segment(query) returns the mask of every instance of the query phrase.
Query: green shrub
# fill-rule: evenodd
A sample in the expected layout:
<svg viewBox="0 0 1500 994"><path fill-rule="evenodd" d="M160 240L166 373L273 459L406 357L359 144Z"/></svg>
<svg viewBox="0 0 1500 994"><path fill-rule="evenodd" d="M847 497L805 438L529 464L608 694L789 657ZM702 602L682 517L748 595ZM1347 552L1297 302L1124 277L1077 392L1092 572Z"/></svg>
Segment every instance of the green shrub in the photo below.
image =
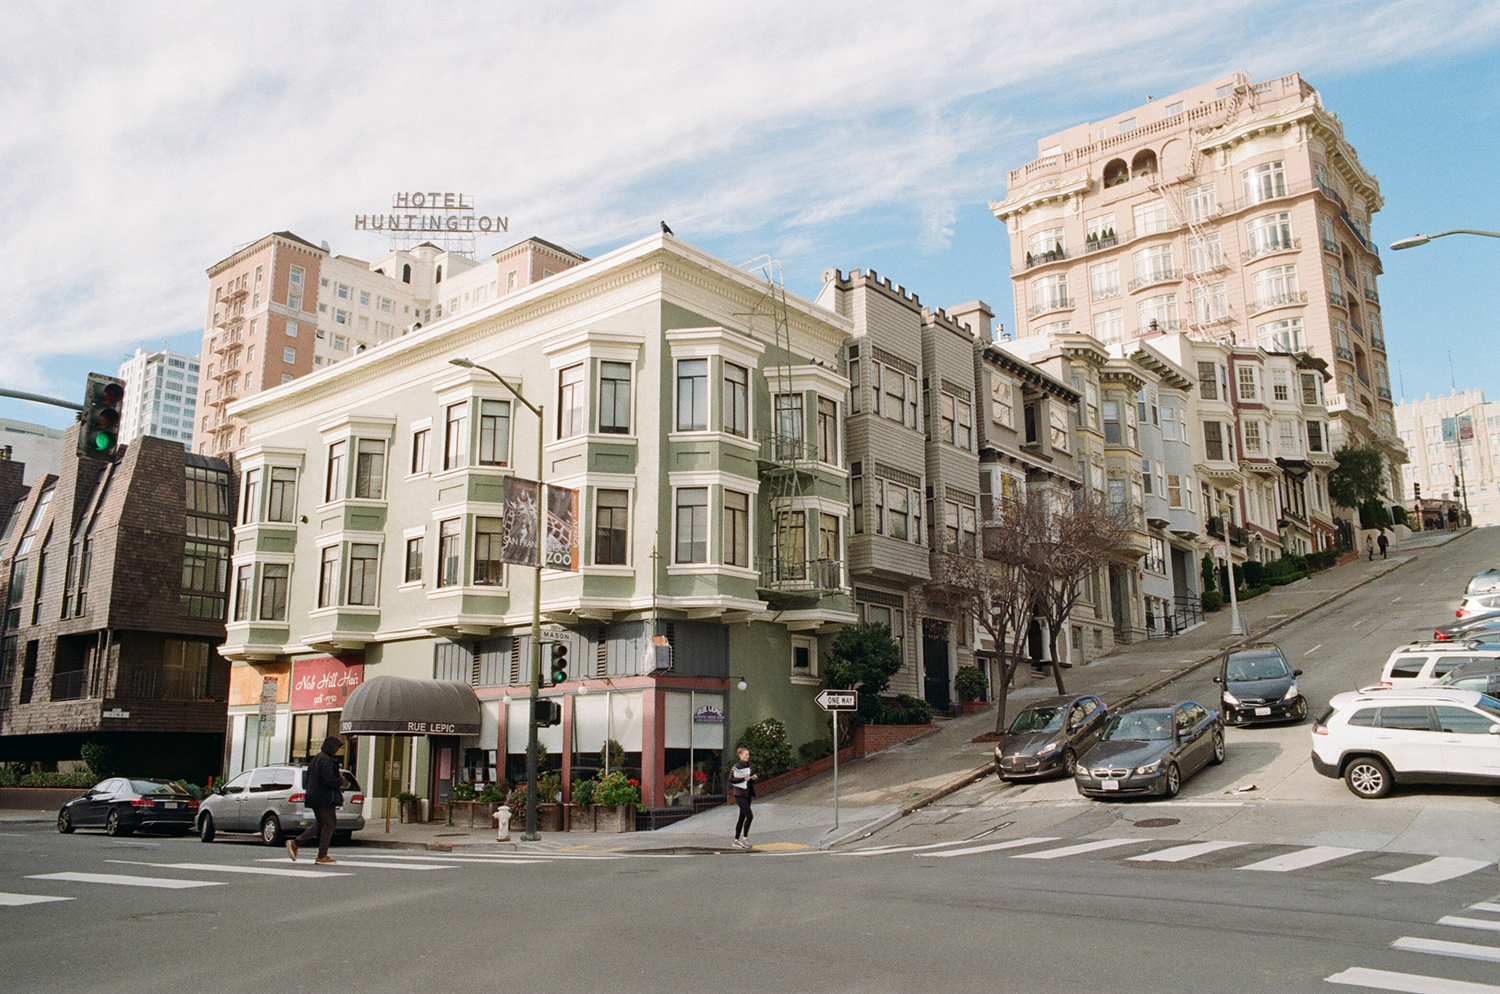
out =
<svg viewBox="0 0 1500 994"><path fill-rule="evenodd" d="M802 744L797 748L804 765L810 765L818 760L833 755L833 745L831 739L819 739Z"/></svg>
<svg viewBox="0 0 1500 994"><path fill-rule="evenodd" d="M542 773L538 778L538 789L539 803L556 803L562 784L560 773Z"/></svg>
<svg viewBox="0 0 1500 994"><path fill-rule="evenodd" d="M736 745L736 749L743 747L749 749L752 766L762 780L779 775L793 766L791 748L786 738L785 725L773 716L745 729ZM734 761L732 757L727 764L732 767Z"/></svg>
<svg viewBox="0 0 1500 994"><path fill-rule="evenodd" d="M81 757L92 771L101 779L119 776L126 773L127 758L119 747L110 743L91 741L84 743L80 750Z"/></svg>
<svg viewBox="0 0 1500 994"><path fill-rule="evenodd" d="M1391 515L1395 524L1400 525L1409 525L1408 513L1404 507L1405 506L1397 505L1391 509Z"/></svg>
<svg viewBox="0 0 1500 994"><path fill-rule="evenodd" d="M11 777L13 782L7 783L0 781L0 786L8 786L38 788L77 789L85 790L91 788L103 778L88 770L82 770L71 772L33 772Z"/></svg>
<svg viewBox="0 0 1500 994"><path fill-rule="evenodd" d="M1259 561L1247 561L1243 567L1243 574L1246 585L1253 587L1260 585L1268 567Z"/></svg>
<svg viewBox="0 0 1500 994"><path fill-rule="evenodd" d="M572 803L576 805L587 806L593 803L593 797L595 781L579 779L572 782L571 793Z"/></svg>
<svg viewBox="0 0 1500 994"><path fill-rule="evenodd" d="M878 699L876 707L868 723L884 725L912 725L931 724L933 717L933 708L924 700L903 694L893 699L886 698Z"/></svg>
<svg viewBox="0 0 1500 994"><path fill-rule="evenodd" d="M505 798L509 786L504 780L488 784L482 792L478 794L477 800L487 803L502 802Z"/></svg>
<svg viewBox="0 0 1500 994"><path fill-rule="evenodd" d="M1205 613L1217 612L1223 608L1223 600L1221 595L1215 590L1205 590L1202 596L1202 608Z"/></svg>
<svg viewBox="0 0 1500 994"><path fill-rule="evenodd" d="M475 797L475 790L472 783L458 783L453 785L452 792L452 799L455 801L472 801Z"/></svg>
<svg viewBox="0 0 1500 994"><path fill-rule="evenodd" d="M1292 572L1270 577L1266 581L1268 585L1279 586L1286 585L1306 577L1306 572Z"/></svg>
<svg viewBox="0 0 1500 994"><path fill-rule="evenodd" d="M1261 595L1270 590L1270 584L1260 586L1247 588L1241 591L1237 595L1237 600L1242 601L1252 599Z"/></svg>
<svg viewBox="0 0 1500 994"><path fill-rule="evenodd" d="M1202 559L1200 571L1203 582L1203 589L1206 594L1217 590L1217 570L1213 557L1206 553Z"/></svg>
<svg viewBox="0 0 1500 994"><path fill-rule="evenodd" d="M976 666L966 666L959 668L955 674L955 687L961 701L976 701L981 699L987 691L988 685L988 680L984 671Z"/></svg>
<svg viewBox="0 0 1500 994"><path fill-rule="evenodd" d="M627 777L624 772L612 772L606 776L602 775L596 778L592 793L593 804L608 805L629 804L638 806L641 802L641 794L639 782Z"/></svg>
<svg viewBox="0 0 1500 994"><path fill-rule="evenodd" d="M844 627L830 646L825 675L828 687L839 689L856 689L862 696L877 697L887 689L891 679L902 667L900 649L885 624L864 622Z"/></svg>

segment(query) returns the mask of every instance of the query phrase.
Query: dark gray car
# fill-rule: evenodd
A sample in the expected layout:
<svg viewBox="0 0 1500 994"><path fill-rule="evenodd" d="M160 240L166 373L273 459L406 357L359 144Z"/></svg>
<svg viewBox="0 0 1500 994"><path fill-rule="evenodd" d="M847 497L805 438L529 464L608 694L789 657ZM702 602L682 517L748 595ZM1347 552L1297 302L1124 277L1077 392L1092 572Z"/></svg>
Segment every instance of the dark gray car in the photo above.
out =
<svg viewBox="0 0 1500 994"><path fill-rule="evenodd" d="M1226 726L1261 722L1302 721L1307 715L1307 704L1294 679L1302 674L1301 670L1292 668L1277 645L1267 642L1249 645L1226 654L1215 682L1221 686L1222 718Z"/></svg>
<svg viewBox="0 0 1500 994"><path fill-rule="evenodd" d="M1108 710L1103 701L1094 694L1051 697L1034 703L1016 715L1004 736L994 747L998 776L1003 780L1039 779L1045 777L1072 773L1077 757L1087 751L1097 740L1108 717Z"/></svg>
<svg viewBox="0 0 1500 994"><path fill-rule="evenodd" d="M1178 793L1184 781L1206 765L1221 763L1225 756L1223 727L1218 713L1189 700L1173 704L1140 704L1111 715L1097 744L1080 758L1074 773L1078 793L1091 798L1149 795L1172 797Z"/></svg>

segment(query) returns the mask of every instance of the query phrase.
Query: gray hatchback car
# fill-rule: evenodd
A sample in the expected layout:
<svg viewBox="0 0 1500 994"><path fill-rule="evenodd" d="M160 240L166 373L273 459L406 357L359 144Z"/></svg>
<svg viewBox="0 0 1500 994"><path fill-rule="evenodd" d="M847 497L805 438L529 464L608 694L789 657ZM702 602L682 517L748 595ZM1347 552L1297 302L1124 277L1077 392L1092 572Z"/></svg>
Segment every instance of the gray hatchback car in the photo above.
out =
<svg viewBox="0 0 1500 994"><path fill-rule="evenodd" d="M286 833L297 834L315 821L314 812L304 804L303 782L304 768L283 765L257 768L241 773L202 801L196 823L197 833L203 842L212 842L218 832L257 834L266 845L275 846L282 842ZM337 810L335 841L343 843L366 825L362 815L363 797L359 783L346 771L341 771L341 788L345 801Z"/></svg>

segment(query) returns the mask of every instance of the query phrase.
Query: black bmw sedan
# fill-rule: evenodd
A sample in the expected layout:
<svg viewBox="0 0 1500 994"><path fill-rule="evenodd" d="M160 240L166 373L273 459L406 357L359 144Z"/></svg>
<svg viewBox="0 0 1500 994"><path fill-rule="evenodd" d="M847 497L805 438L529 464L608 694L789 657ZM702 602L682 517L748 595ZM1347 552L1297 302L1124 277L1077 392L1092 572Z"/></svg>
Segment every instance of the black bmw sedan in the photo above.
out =
<svg viewBox="0 0 1500 994"><path fill-rule="evenodd" d="M994 750L998 776L1003 780L1039 779L1044 777L1072 773L1077 757L1087 751L1097 740L1109 715L1102 700L1093 695L1054 696L1034 703L1016 715Z"/></svg>
<svg viewBox="0 0 1500 994"><path fill-rule="evenodd" d="M1076 787L1080 794L1093 798L1148 795L1174 797L1188 777L1210 763L1221 763L1225 756L1223 727L1217 712L1211 711L1191 700L1173 704L1139 704L1113 714L1105 725L1099 742L1080 758L1074 772Z"/></svg>
<svg viewBox="0 0 1500 994"><path fill-rule="evenodd" d="M1221 686L1223 724L1234 725L1262 722L1301 721L1306 717L1308 709L1306 699L1301 693L1295 679L1303 671L1291 668L1280 648L1273 643L1266 642L1249 645L1226 654L1215 682Z"/></svg>
<svg viewBox="0 0 1500 994"><path fill-rule="evenodd" d="M67 834L78 828L102 828L107 836L128 835L141 828L184 834L192 830L199 803L178 784L167 781L119 777L104 780L82 796L66 802L59 811L57 822L58 831Z"/></svg>

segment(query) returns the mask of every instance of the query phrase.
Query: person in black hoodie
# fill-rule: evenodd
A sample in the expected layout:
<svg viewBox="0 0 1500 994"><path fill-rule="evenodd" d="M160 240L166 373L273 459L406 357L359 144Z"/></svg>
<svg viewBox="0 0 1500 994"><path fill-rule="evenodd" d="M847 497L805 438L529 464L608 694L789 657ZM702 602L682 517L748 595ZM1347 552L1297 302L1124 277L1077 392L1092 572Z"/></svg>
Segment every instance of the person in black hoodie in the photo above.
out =
<svg viewBox="0 0 1500 994"><path fill-rule="evenodd" d="M339 736L327 736L320 750L303 774L305 805L314 811L316 822L305 829L295 840L287 838L286 846L292 860L296 861L300 846L311 842L316 838L319 844L318 856L315 862L319 864L330 864L336 861L327 854L336 826L336 809L342 805L341 772L335 756L343 744Z"/></svg>

